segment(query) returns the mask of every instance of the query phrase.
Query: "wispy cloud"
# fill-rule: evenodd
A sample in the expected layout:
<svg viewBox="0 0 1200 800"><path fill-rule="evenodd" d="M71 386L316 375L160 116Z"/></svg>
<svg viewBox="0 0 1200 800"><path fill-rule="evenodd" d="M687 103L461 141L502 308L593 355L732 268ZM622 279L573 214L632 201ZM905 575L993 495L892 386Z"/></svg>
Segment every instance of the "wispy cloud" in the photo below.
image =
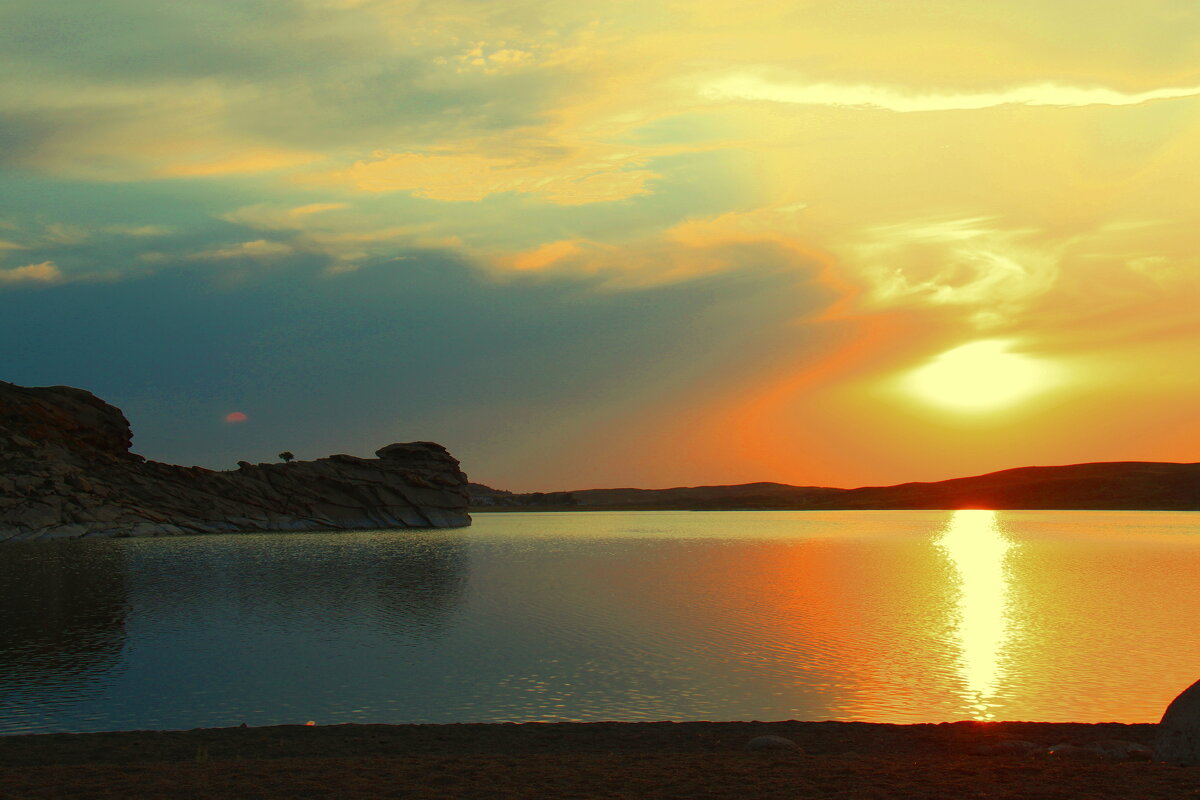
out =
<svg viewBox="0 0 1200 800"><path fill-rule="evenodd" d="M693 219L654 235L615 244L581 238L545 242L530 249L483 259L499 277L536 274L575 278L588 277L594 286L608 290L626 290L682 283L718 274L753 271L794 273L807 279L825 273L822 259L773 226L793 210L766 209L748 214Z"/></svg>
<svg viewBox="0 0 1200 800"><path fill-rule="evenodd" d="M350 208L349 204L342 202L326 202L324 203L312 203L300 206L282 206L270 204L258 204L242 207L220 215L221 219L261 230L299 230L312 224L314 216L325 212Z"/></svg>
<svg viewBox="0 0 1200 800"><path fill-rule="evenodd" d="M324 180L348 185L365 192L405 191L419 197L452 202L477 202L492 195L511 192L536 195L555 205L576 205L609 202L648 193L648 183L657 174L639 167L641 161L638 157L618 152L608 155L589 155L560 159L517 160L510 158L497 158L471 153L448 155L406 152L387 155L370 161L360 161L348 169L327 175Z"/></svg>
<svg viewBox="0 0 1200 800"><path fill-rule="evenodd" d="M111 234L139 238L145 238L166 236L176 232L170 226L146 224L144 225L110 225L105 227L104 231Z"/></svg>
<svg viewBox="0 0 1200 800"><path fill-rule="evenodd" d="M192 254L190 258L194 260L221 260L241 258L262 259L273 259L294 253L294 249L290 244L274 241L262 239L240 243L227 247L204 251Z"/></svg>
<svg viewBox="0 0 1200 800"><path fill-rule="evenodd" d="M1125 92L1103 86L1083 87L1048 82L1018 86L996 91L972 92L943 92L864 84L813 83L773 81L752 73L741 73L714 80L703 85L700 92L708 98L724 100L730 99L885 110L904 113L917 112L985 109L1008 105L1076 107L1099 105L1106 106L1132 106L1154 101L1200 96L1200 86L1161 88L1138 92Z"/></svg>
<svg viewBox="0 0 1200 800"><path fill-rule="evenodd" d="M185 160L168 162L157 169L157 174L164 177L206 177L253 174L276 171L307 164L320 160L321 156L315 153L281 148L237 148L233 152L212 157L201 155Z"/></svg>
<svg viewBox="0 0 1200 800"><path fill-rule="evenodd" d="M43 238L50 243L62 245L76 245L81 244L89 240L92 234L84 226L59 223L52 223L44 226Z"/></svg>
<svg viewBox="0 0 1200 800"><path fill-rule="evenodd" d="M1007 228L993 217L923 220L873 227L844 252L868 289L865 303L877 307L920 306L945 306L965 308L976 327L987 328L1003 323L1053 289L1058 277L1063 243L1046 243L1038 240L1037 231Z"/></svg>

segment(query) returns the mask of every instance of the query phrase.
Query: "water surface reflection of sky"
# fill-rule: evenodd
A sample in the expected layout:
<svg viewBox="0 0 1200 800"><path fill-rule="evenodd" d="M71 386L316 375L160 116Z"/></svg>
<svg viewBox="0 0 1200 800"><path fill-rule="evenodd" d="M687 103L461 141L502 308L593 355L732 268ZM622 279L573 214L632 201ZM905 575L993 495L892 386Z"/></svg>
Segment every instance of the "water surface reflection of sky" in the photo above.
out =
<svg viewBox="0 0 1200 800"><path fill-rule="evenodd" d="M65 543L7 549L0 598L7 637L0 645L0 732L171 728L300 722L442 722L550 720L833 719L900 723L976 719L1151 722L1197 674L1200 646L1191 628L1200 611L1194 580L1200 572L1200 515L1184 513L1079 512L663 512L482 515L465 531L223 536Z"/></svg>
<svg viewBox="0 0 1200 800"><path fill-rule="evenodd" d="M1005 645L1013 635L1013 621L1009 607L1011 591L1008 557L1014 546L998 524L996 511L972 509L955 511L951 516L942 535L937 538L936 545L954 567L956 575L948 587L956 597L954 634L960 649L959 670L964 686L964 698L976 719L995 719L991 703L1004 677Z"/></svg>

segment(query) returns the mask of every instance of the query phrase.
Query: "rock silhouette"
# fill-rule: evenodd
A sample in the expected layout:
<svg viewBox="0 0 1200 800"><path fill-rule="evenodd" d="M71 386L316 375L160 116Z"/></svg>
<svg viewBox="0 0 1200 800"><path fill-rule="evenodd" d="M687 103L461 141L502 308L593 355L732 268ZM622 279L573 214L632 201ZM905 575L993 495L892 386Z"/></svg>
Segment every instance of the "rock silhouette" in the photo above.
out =
<svg viewBox="0 0 1200 800"><path fill-rule="evenodd" d="M1200 463L1140 462L1099 462L1070 465L1021 467L987 474L941 481L848 489L791 485L766 482L745 484L651 489L624 488L592 489L538 493L513 493L478 484L470 484L472 507L516 507L594 510L651 509L703 510L770 509L852 510L993 508L997 509L1061 509L1200 510Z"/></svg>
<svg viewBox="0 0 1200 800"><path fill-rule="evenodd" d="M70 387L27 388L0 381L0 541L60 538L169 535L195 533L400 528L440 528L468 526L466 477L445 447L429 442L397 443L379 449L372 460L337 454L317 460L252 465L241 461L236 471L217 471L148 461L130 451L132 432L122 412L86 391Z"/></svg>
<svg viewBox="0 0 1200 800"><path fill-rule="evenodd" d="M1154 748L1154 756L1155 760L1188 765L1200 765L1200 681L1197 681L1181 693L1169 704L1159 725L1159 732Z"/></svg>

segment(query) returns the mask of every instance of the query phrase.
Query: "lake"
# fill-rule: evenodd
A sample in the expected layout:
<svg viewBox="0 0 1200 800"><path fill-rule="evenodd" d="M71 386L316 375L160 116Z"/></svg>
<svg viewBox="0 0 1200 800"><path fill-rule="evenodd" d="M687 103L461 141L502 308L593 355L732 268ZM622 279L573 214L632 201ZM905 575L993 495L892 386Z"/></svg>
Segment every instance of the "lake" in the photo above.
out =
<svg viewBox="0 0 1200 800"><path fill-rule="evenodd" d="M771 511L760 512L479 513L472 527L459 530L232 535L13 544L0 547L0 733L189 728L282 723L657 720L842 720L928 722L966 719L1156 722L1173 696L1200 677L1200 591L1200 514L1175 512Z"/></svg>

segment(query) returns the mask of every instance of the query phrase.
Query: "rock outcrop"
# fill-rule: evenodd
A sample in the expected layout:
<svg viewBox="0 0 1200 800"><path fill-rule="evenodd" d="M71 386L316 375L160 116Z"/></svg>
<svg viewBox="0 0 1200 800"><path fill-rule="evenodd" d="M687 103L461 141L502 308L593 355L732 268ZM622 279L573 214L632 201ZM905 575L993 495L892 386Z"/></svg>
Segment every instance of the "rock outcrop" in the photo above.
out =
<svg viewBox="0 0 1200 800"><path fill-rule="evenodd" d="M467 480L456 460L441 446L430 442L396 443L377 450L375 460L336 455L310 462L251 464L239 461L239 469L225 472L149 461L130 452L131 428L121 411L83 390L69 387L26 388L0 381L0 541L60 538L167 535L197 533L398 528L439 528L469 526Z"/></svg>
<svg viewBox="0 0 1200 800"><path fill-rule="evenodd" d="M1188 765L1200 765L1200 680L1181 693L1169 704L1159 725L1159 730L1154 749L1155 760Z"/></svg>

